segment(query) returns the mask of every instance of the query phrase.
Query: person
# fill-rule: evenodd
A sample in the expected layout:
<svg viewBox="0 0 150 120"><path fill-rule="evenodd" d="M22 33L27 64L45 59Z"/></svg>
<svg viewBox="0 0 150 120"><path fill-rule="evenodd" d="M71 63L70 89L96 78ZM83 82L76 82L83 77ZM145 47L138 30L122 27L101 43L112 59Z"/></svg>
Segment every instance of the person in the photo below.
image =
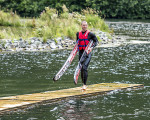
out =
<svg viewBox="0 0 150 120"><path fill-rule="evenodd" d="M87 28L88 28L88 23L86 21L82 21L81 24L82 29L81 31L76 33L77 41L78 41L79 55L79 61L85 49L85 48L91 39L92 40L93 40L94 43L92 47L94 48L98 43L97 37L96 37L94 33L90 32ZM91 51L86 57L86 59L80 64L82 64L81 73L81 77L83 85L82 90L86 90L87 87L86 84L88 76L88 71L87 71L89 63L90 63L91 57ZM91 47L90 52L92 49Z"/></svg>

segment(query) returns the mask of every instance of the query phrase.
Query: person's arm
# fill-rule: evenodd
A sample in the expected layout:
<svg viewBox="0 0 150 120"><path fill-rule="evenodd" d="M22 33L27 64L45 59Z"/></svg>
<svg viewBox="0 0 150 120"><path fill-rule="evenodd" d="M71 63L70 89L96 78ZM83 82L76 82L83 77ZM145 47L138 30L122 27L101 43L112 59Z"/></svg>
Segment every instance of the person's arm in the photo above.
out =
<svg viewBox="0 0 150 120"><path fill-rule="evenodd" d="M98 43L99 43L97 38L95 34L91 32L89 33L90 39L92 39L94 43L94 45L92 46L93 48L98 45Z"/></svg>
<svg viewBox="0 0 150 120"><path fill-rule="evenodd" d="M79 36L79 32L77 32L76 35L76 42L79 38L77 37Z"/></svg>

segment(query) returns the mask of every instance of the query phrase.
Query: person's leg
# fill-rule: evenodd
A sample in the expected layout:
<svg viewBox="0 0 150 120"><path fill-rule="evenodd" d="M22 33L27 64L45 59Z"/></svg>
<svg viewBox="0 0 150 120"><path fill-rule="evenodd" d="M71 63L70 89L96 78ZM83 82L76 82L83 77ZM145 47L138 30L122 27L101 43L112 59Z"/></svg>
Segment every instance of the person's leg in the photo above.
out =
<svg viewBox="0 0 150 120"><path fill-rule="evenodd" d="M89 53L86 58L86 59L83 64L82 67L81 72L81 76L83 84L83 88L87 89L86 88L86 86L88 75L88 69L87 71L91 58L91 53Z"/></svg>
<svg viewBox="0 0 150 120"><path fill-rule="evenodd" d="M82 83L84 83L84 71L82 66L81 71L81 75Z"/></svg>
<svg viewBox="0 0 150 120"><path fill-rule="evenodd" d="M81 75L82 83L84 83L84 80L83 82L84 78L84 71L82 66L81 71ZM84 51L82 50L80 50L79 53L79 60L80 62L80 57L81 58ZM83 64L84 60L82 62L81 60L81 64Z"/></svg>

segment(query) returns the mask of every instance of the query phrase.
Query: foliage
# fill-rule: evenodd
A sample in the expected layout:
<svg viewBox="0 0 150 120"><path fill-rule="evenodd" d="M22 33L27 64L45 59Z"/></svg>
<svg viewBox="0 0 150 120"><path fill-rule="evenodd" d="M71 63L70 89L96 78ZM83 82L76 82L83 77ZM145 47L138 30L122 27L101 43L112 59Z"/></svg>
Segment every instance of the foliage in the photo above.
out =
<svg viewBox="0 0 150 120"><path fill-rule="evenodd" d="M109 28L107 24L105 24L104 20L100 18L102 17L99 16L99 12L94 10L90 8L85 8L87 9L82 10L82 14L85 16L85 20L88 22L89 26L89 28L99 29L100 30L105 31L109 31Z"/></svg>
<svg viewBox="0 0 150 120"><path fill-rule="evenodd" d="M28 38L33 37L32 30L32 28L28 27L8 27L4 26L6 27L0 27L0 33L1 35L0 36L2 36L0 39L5 39L3 38L8 39L15 39L24 38L24 39Z"/></svg>
<svg viewBox="0 0 150 120"><path fill-rule="evenodd" d="M77 12L69 13L68 9L66 7L67 6L63 6L62 10L64 11L60 14L57 13L59 12L55 9L47 7L45 9L41 14L39 18L27 19L22 19L19 17L18 16L18 21L20 24L20 26L8 27L4 29L6 30L0 30L1 34L1 38L3 38L5 34L5 38L17 38L21 37L24 38L35 37L39 37L43 38L43 42L46 42L48 38L49 39L53 39L58 37L62 37L62 38L66 36L70 38L75 40L76 38L76 32L80 30L81 28L81 22L82 20L86 20L87 21L89 25L89 29L96 29L109 32L109 28L108 27L105 23L104 20L99 17L97 12L92 9L90 9L88 8L82 11L82 15ZM66 14L67 16L67 17L65 16Z"/></svg>
<svg viewBox="0 0 150 120"><path fill-rule="evenodd" d="M39 18L38 21L39 24L36 25L35 36L36 36L40 36L39 37L44 36L48 39L49 38L53 38L66 36L72 39L76 39L76 35L75 33L81 29L81 21L86 20L89 24L89 28L91 29L93 28L108 32L109 30L108 26L104 23L104 20L99 17L97 12L92 9L88 8L82 11L82 14L76 13L78 12L69 13L68 10L64 4L62 7L63 12L60 14L54 9L46 8L42 13ZM41 31L39 32L39 28ZM56 17L51 17L54 16ZM38 35L40 34L41 36Z"/></svg>
<svg viewBox="0 0 150 120"><path fill-rule="evenodd" d="M0 39L4 39L5 38L4 33L0 32Z"/></svg>
<svg viewBox="0 0 150 120"><path fill-rule="evenodd" d="M52 8L46 7L45 6L45 10L41 13L40 18L42 20L50 20L54 19L58 17L57 10Z"/></svg>
<svg viewBox="0 0 150 120"><path fill-rule="evenodd" d="M22 16L29 17L38 17L45 8L46 7L57 9L59 15L60 14L64 12L65 13L66 14L61 16L65 17L68 15L63 10L62 6L65 4L68 9L69 7L69 12L80 12L87 7L93 8L94 9L100 12L99 15L107 18L123 18L142 19L150 19L150 0L81 0L83 1L79 0L0 0L0 3L1 9L5 11L10 10L17 11L18 14Z"/></svg>
<svg viewBox="0 0 150 120"><path fill-rule="evenodd" d="M150 19L150 9L149 4L150 6L150 0L110 0L112 1L108 0L93 0L93 3L91 7L94 8L94 6L97 10L101 10L102 11L102 15L107 18L122 18L126 19L124 18L131 19Z"/></svg>
<svg viewBox="0 0 150 120"><path fill-rule="evenodd" d="M103 42L102 41L99 36L96 36L99 42Z"/></svg>
<svg viewBox="0 0 150 120"><path fill-rule="evenodd" d="M21 25L20 21L19 16L12 12L8 13L6 12L0 11L0 26L20 26Z"/></svg>

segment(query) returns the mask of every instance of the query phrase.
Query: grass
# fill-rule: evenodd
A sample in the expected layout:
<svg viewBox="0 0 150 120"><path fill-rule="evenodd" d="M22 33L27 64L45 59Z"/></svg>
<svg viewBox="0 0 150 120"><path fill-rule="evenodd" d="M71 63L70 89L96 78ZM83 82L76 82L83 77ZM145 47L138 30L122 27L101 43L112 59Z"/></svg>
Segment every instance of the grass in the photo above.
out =
<svg viewBox="0 0 150 120"><path fill-rule="evenodd" d="M10 12L11 13L5 13L7 12L0 11L0 39L6 38L7 39L17 39L21 37L22 38L27 39L31 37L39 37L43 38L43 40L45 43L47 39L52 39L59 37L64 37L66 36L74 40L76 39L76 32L80 30L81 30L81 21L85 20L88 22L89 28L90 29L94 29L92 28L106 32L110 32L110 31L107 24L106 25L104 21L99 15L98 17L98 12L95 11L89 8L88 7L85 11L84 9L81 14L77 13L78 12L69 13L67 8L64 6L62 6L63 10L63 13L59 15L56 9L54 9L46 7L45 9L38 18L26 19L24 19L20 17L14 13Z"/></svg>
<svg viewBox="0 0 150 120"><path fill-rule="evenodd" d="M13 27L7 26L9 27L5 26L0 26L0 39L17 39L21 38L26 39L32 37L33 37L32 30L32 28L22 27Z"/></svg>
<svg viewBox="0 0 150 120"><path fill-rule="evenodd" d="M12 12L8 13L6 12L0 11L0 26L20 26L21 25L19 16Z"/></svg>

